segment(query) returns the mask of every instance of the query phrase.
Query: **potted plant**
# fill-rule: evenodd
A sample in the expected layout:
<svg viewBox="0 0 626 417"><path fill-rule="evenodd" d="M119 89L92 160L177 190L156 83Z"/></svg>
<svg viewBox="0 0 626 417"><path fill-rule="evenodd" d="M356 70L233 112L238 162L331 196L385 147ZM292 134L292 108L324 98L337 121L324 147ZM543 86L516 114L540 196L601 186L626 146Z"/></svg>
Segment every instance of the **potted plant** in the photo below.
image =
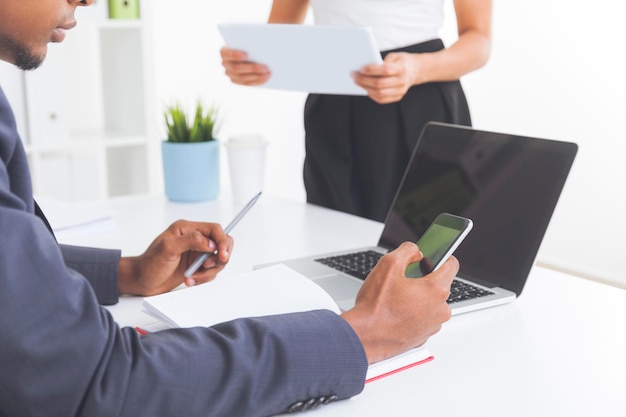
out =
<svg viewBox="0 0 626 417"><path fill-rule="evenodd" d="M173 201L192 202L211 200L215 199L219 192L219 148L216 136L218 129L218 110L215 105L206 108L198 101L192 117L177 103L166 107L164 114L165 123L167 131L167 137L162 143L162 153L166 197Z"/></svg>

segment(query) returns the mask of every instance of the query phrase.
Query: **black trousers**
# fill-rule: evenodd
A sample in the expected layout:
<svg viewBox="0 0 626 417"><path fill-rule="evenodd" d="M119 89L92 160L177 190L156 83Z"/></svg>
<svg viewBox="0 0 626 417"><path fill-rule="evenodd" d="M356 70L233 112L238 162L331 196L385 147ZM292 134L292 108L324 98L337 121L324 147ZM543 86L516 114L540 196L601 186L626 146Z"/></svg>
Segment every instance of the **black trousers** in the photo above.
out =
<svg viewBox="0 0 626 417"><path fill-rule="evenodd" d="M303 172L308 202L375 220L384 221L422 129L428 121L436 121L471 126L471 118L464 92L459 81L422 84L411 88L400 102L381 105L366 96L350 96L309 94L305 104L304 113L306 153ZM438 39L407 47L382 53L383 57L390 52L410 52L415 53L434 52L444 48L443 42Z"/></svg>

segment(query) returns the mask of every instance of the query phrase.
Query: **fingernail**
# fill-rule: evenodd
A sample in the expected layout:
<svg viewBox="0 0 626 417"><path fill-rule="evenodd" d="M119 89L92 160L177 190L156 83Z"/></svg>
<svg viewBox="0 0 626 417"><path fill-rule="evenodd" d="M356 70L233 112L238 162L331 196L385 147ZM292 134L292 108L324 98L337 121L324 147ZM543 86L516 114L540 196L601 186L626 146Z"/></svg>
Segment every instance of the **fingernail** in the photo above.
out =
<svg viewBox="0 0 626 417"><path fill-rule="evenodd" d="M187 280L187 286L192 287L190 286L195 286L196 284L196 283L195 279L189 278Z"/></svg>
<svg viewBox="0 0 626 417"><path fill-rule="evenodd" d="M211 240L209 240L208 245L210 249L215 249L215 243Z"/></svg>

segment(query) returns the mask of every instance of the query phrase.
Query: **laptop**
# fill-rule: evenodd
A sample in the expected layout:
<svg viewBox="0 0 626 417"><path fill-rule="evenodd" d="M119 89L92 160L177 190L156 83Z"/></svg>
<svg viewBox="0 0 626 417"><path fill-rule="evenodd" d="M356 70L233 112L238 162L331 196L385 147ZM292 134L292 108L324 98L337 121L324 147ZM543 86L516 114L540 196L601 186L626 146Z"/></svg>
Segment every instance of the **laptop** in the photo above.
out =
<svg viewBox="0 0 626 417"><path fill-rule="evenodd" d="M462 126L431 122L422 131L386 219L382 233L376 246L354 248L344 251L282 261L286 265L313 280L330 294L342 310L350 309L354 304L355 297L364 279L380 257L405 241L416 241L439 214L445 212L469 218L475 223L473 229L454 254L460 262L460 271L454 281L448 302L454 315L511 302L521 294L579 147L574 143L483 131Z"/></svg>

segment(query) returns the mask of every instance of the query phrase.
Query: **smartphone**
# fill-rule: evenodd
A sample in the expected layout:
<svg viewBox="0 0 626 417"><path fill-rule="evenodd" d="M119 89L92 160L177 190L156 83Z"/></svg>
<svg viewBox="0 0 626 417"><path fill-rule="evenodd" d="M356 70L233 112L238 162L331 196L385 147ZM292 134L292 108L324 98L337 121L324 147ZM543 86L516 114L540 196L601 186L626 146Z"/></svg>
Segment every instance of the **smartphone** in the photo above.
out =
<svg viewBox="0 0 626 417"><path fill-rule="evenodd" d="M424 256L422 260L418 262L410 264L406 270L406 276L410 278L420 278L434 271L444 263L468 234L473 227L473 223L471 219L466 218L446 213L441 213L433 222L419 239L417 244Z"/></svg>

